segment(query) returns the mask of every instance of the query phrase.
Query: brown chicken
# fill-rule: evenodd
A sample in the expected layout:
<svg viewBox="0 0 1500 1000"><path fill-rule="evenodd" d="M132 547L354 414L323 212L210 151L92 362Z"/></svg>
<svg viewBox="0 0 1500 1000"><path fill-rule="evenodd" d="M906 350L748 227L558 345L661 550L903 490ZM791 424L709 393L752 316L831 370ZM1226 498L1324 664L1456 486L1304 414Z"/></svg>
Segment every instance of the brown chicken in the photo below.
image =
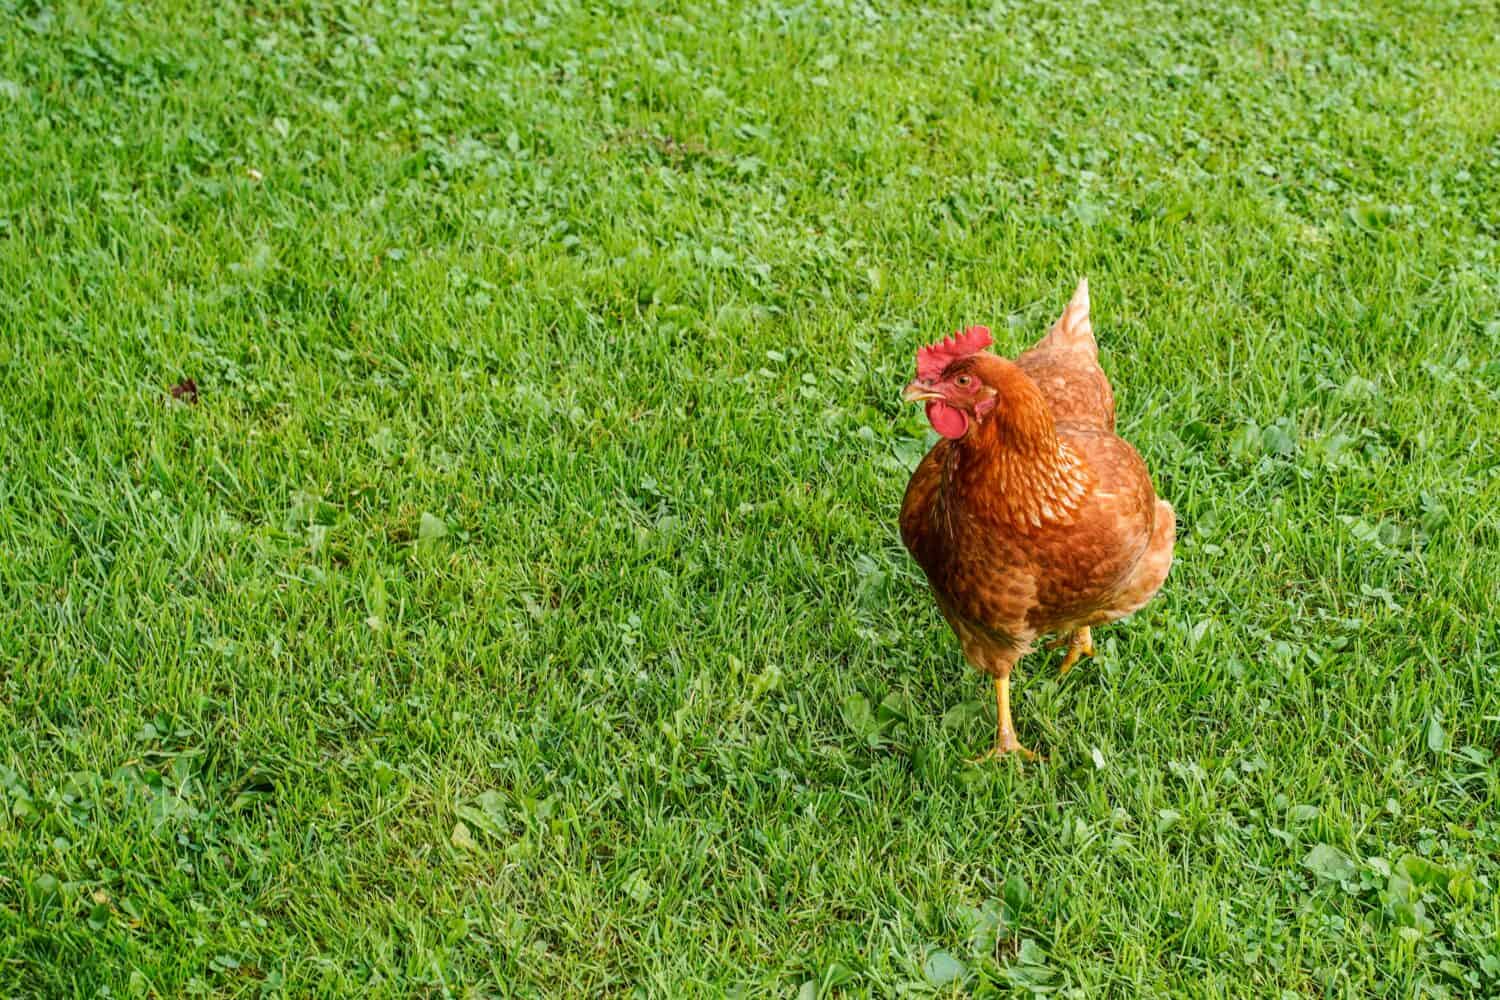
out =
<svg viewBox="0 0 1500 1000"><path fill-rule="evenodd" d="M1069 648L1061 668L1065 673L1081 656L1093 654L1090 627L1119 620L1144 606L1163 584L1174 556L1175 516L1169 503L1157 499L1147 468L1133 447L1115 434L1114 392L1100 366L1090 320L1087 282L1082 280L1060 319L1040 342L1011 361L984 350L993 342L988 329L976 326L917 352L917 378L905 388L904 400L925 402L928 419L941 438L914 471L901 506L900 525L903 541L925 573L942 612L957 635L969 664L994 679L998 713L998 741L980 761L1015 751L1034 757L1019 741L1010 715L1010 672L1039 636L1054 634Z"/></svg>

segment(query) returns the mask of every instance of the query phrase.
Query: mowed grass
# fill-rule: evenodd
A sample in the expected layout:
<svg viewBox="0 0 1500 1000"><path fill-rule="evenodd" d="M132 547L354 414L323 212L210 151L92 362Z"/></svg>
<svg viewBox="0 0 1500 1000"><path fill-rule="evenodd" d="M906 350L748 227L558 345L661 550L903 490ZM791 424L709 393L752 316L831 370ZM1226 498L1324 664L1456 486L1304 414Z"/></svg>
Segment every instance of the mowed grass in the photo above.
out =
<svg viewBox="0 0 1500 1000"><path fill-rule="evenodd" d="M1458 997L1500 993L1500 633L1500 44L1496 3L948 4L226 4L0 1L0 994L11 996L975 996ZM1177 564L1159 601L1097 637L1101 655L1059 679L1056 653L1025 660L1016 697L1019 730L1046 763L966 766L994 737L988 688L964 663L894 527L906 475L930 440L919 410L897 402L917 346L965 324L988 323L1007 354L1035 340L1085 273L1122 424L1181 517ZM170 399L184 377L197 383L197 403Z"/></svg>

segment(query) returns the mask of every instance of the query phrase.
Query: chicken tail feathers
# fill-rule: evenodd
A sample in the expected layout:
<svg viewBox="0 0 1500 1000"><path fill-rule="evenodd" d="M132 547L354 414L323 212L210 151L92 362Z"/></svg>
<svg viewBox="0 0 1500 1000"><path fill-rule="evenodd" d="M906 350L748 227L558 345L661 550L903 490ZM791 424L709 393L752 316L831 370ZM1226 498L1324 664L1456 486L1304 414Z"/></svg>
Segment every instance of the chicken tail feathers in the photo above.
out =
<svg viewBox="0 0 1500 1000"><path fill-rule="evenodd" d="M1093 357L1097 357L1097 345L1090 317L1090 302L1087 278L1083 277L1079 282L1063 313L1036 347L1045 350L1070 351L1083 350Z"/></svg>
<svg viewBox="0 0 1500 1000"><path fill-rule="evenodd" d="M1057 421L1113 431L1115 424L1113 392L1098 360L1098 348L1091 323L1088 282L1082 279L1060 317L1036 345L1016 358L1016 363L1040 388L1047 399Z"/></svg>

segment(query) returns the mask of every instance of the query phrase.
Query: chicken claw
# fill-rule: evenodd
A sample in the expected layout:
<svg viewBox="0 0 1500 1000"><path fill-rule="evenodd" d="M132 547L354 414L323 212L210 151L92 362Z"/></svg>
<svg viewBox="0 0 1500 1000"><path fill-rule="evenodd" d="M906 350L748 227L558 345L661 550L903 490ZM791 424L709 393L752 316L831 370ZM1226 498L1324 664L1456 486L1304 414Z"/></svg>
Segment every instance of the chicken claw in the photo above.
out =
<svg viewBox="0 0 1500 1000"><path fill-rule="evenodd" d="M1000 760L1012 753L1019 754L1022 759L1028 761L1036 761L1041 759L1039 754L1020 744L1019 741L1013 740L1011 745L1007 746L998 744L987 752L976 757L968 758L966 762L971 765L978 765L985 764Z"/></svg>
<svg viewBox="0 0 1500 1000"><path fill-rule="evenodd" d="M1060 638L1049 644L1049 648L1058 648L1066 642L1069 651L1059 667L1059 675L1065 675L1079 659L1085 656L1093 656L1095 652L1089 627L1082 627L1074 631L1066 639Z"/></svg>

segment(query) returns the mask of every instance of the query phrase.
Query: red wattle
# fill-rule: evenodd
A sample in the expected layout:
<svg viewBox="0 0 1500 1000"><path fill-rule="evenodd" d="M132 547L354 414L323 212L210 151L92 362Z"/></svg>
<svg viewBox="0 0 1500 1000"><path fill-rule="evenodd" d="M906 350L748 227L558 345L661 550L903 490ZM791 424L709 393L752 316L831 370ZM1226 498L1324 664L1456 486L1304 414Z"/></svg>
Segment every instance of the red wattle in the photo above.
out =
<svg viewBox="0 0 1500 1000"><path fill-rule="evenodd" d="M945 438L956 439L963 437L968 427L968 417L964 412L940 400L928 400L925 407L927 418L935 430Z"/></svg>

